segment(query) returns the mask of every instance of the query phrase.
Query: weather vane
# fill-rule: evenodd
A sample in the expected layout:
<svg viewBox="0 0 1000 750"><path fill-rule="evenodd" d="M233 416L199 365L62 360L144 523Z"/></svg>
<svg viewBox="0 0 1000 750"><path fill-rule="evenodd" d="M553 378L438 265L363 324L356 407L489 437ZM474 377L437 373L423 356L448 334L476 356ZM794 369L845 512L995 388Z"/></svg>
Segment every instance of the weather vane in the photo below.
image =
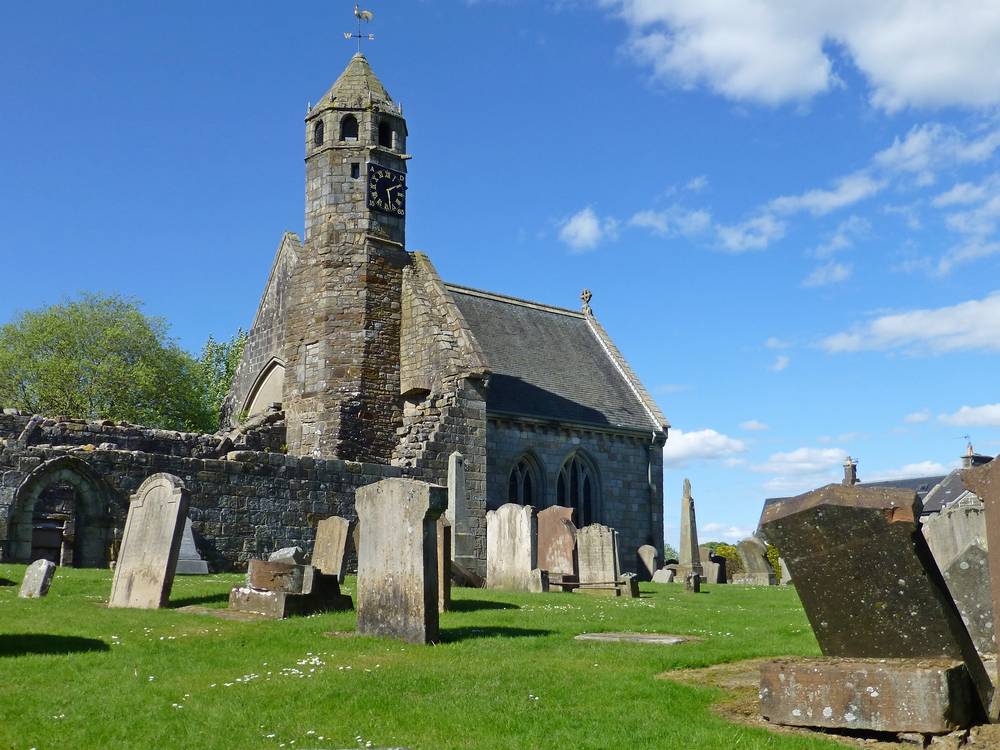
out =
<svg viewBox="0 0 1000 750"><path fill-rule="evenodd" d="M364 39L371 41L375 41L375 35L371 33L367 34L362 34L362 26L363 22L372 22L374 15L371 11L360 9L359 4L355 2L354 14L358 21L358 30L356 34L348 32L344 32L344 38L348 40L356 38L358 41L358 51L360 54L362 41Z"/></svg>

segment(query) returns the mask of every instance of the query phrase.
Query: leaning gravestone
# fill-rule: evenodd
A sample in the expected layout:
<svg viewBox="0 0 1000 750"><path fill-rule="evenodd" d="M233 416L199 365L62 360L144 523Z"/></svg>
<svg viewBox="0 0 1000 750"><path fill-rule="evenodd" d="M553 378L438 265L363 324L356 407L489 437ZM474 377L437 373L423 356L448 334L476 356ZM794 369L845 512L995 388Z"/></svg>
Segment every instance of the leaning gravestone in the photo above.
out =
<svg viewBox="0 0 1000 750"><path fill-rule="evenodd" d="M359 488L356 492L356 505L360 530L357 590L357 629L360 634L391 637L412 643L432 643L438 640L437 520L447 507L447 489L415 480L392 478Z"/></svg>
<svg viewBox="0 0 1000 750"><path fill-rule="evenodd" d="M486 580L488 588L511 591L540 592L547 590L547 577L538 566L537 541L537 521L534 508L513 503L506 503L496 510L487 512L487 541Z"/></svg>
<svg viewBox="0 0 1000 750"><path fill-rule="evenodd" d="M206 575L210 572L207 563L200 555L195 542L191 519L186 517L176 569L176 575Z"/></svg>
<svg viewBox="0 0 1000 750"><path fill-rule="evenodd" d="M774 570L767 557L767 546L756 536L751 536L737 544L737 550L744 568L742 573L734 576L732 583L736 584L766 586L776 585L777 581Z"/></svg>
<svg viewBox="0 0 1000 750"><path fill-rule="evenodd" d="M326 575L336 575L340 584L344 582L346 571L345 561L348 543L354 523L337 515L318 521L311 563Z"/></svg>
<svg viewBox="0 0 1000 750"><path fill-rule="evenodd" d="M577 568L576 536L577 530L572 520L574 509L556 505L547 508L537 513L537 541L538 567L548 572L550 587L557 587L565 583L574 583L578 581Z"/></svg>
<svg viewBox="0 0 1000 750"><path fill-rule="evenodd" d="M188 492L179 477L160 472L145 480L131 499L114 575L108 607L145 608L149 609L163 607L168 601L174 575L189 502Z"/></svg>
<svg viewBox="0 0 1000 750"><path fill-rule="evenodd" d="M26 570L19 593L19 598L40 598L47 595L57 566L49 560L40 559L30 564Z"/></svg>
<svg viewBox="0 0 1000 750"><path fill-rule="evenodd" d="M914 492L901 489L830 485L812 492L765 505L760 522L761 533L781 550L796 585L796 589L824 656L837 658L762 668L761 693L767 716L780 723L874 729L895 708L891 690L857 699L857 685L841 679L844 674L861 674L871 668L871 660L880 660L878 668L895 676L884 684L912 685L921 680L929 660L935 660L936 674L947 673L964 661L966 668L953 672L959 677L947 680L948 689L928 697L922 705L920 721L940 723L950 715L977 713L962 705L966 669L985 708L993 691L985 669L916 525L922 505ZM817 701L852 707L841 714L808 720L805 713L822 713ZM833 695L813 690L817 681L839 686Z"/></svg>
<svg viewBox="0 0 1000 750"><path fill-rule="evenodd" d="M655 572L652 578L652 583L670 583L674 582L676 573L675 570L668 568L661 568Z"/></svg>
<svg viewBox="0 0 1000 750"><path fill-rule="evenodd" d="M651 581L653 576L659 568L659 556L655 547L646 544L639 547L637 551L638 567L638 576L641 581Z"/></svg>

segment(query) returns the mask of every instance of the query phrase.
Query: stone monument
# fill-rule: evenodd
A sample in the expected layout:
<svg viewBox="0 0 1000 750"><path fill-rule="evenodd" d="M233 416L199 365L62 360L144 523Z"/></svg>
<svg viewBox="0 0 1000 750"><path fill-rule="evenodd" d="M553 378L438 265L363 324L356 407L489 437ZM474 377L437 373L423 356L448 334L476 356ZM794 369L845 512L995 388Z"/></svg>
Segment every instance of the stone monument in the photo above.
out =
<svg viewBox="0 0 1000 750"><path fill-rule="evenodd" d="M659 554L654 546L646 544L639 547L637 551L637 567L639 580L644 581L651 581L654 574L659 568Z"/></svg>
<svg viewBox="0 0 1000 750"><path fill-rule="evenodd" d="M735 584L765 586L777 584L777 577L767 557L767 545L755 535L739 542L736 546L743 566L743 572L734 576L731 583Z"/></svg>
<svg viewBox="0 0 1000 750"><path fill-rule="evenodd" d="M712 553L709 547L705 546L700 546L699 551L703 569L703 580L711 584L723 584L727 583L726 569L726 558Z"/></svg>
<svg viewBox="0 0 1000 750"><path fill-rule="evenodd" d="M327 611L348 610L352 608L352 598L341 593L338 579L335 574L325 574L315 566L282 561L249 560L246 585L233 588L230 593L229 609L257 614L272 619L283 619L293 615L308 615Z"/></svg>
<svg viewBox="0 0 1000 750"><path fill-rule="evenodd" d="M145 480L131 499L112 584L109 607L143 608L149 609L163 607L168 601L174 575L189 502L188 493L182 481L178 477L160 472Z"/></svg>
<svg viewBox="0 0 1000 750"><path fill-rule="evenodd" d="M385 636L413 643L432 643L438 640L439 615L437 549L437 519L445 512L447 505L447 488L409 479L391 478L358 488L356 503L360 532L357 590L358 632L363 635Z"/></svg>
<svg viewBox="0 0 1000 750"><path fill-rule="evenodd" d="M515 503L506 503L496 510L487 512L487 543L486 580L488 588L511 591L532 592L548 591L548 577L538 566L537 541L537 520L533 506L522 506Z"/></svg>
<svg viewBox="0 0 1000 750"><path fill-rule="evenodd" d="M580 582L576 590L581 593L615 596L638 597L637 579L630 575L623 576L621 572L618 545L618 531L602 524L592 524L579 530L577 534L577 544Z"/></svg>
<svg viewBox="0 0 1000 750"><path fill-rule="evenodd" d="M206 575L210 573L207 562L200 555L195 542L191 519L186 517L176 569L176 575Z"/></svg>
<svg viewBox="0 0 1000 750"><path fill-rule="evenodd" d="M339 584L343 583L346 573L346 557L349 539L356 524L345 518L336 516L331 517L318 521L311 563L324 574L337 576Z"/></svg>
<svg viewBox="0 0 1000 750"><path fill-rule="evenodd" d="M681 503L680 534L679 560L676 573L678 578L685 580L690 573L695 573L702 577L703 572L698 543L697 528L694 503L691 492L691 482L685 478L683 486L683 493Z"/></svg>
<svg viewBox="0 0 1000 750"><path fill-rule="evenodd" d="M452 573L451 568L452 528L451 524L445 516L441 516L437 522L437 571L439 596L438 601L440 614L451 609L451 583Z"/></svg>
<svg viewBox="0 0 1000 750"><path fill-rule="evenodd" d="M19 598L40 598L47 595L56 569L56 564L48 560L41 559L33 562L27 568L19 592Z"/></svg>
<svg viewBox="0 0 1000 750"><path fill-rule="evenodd" d="M576 540L577 530L572 520L575 509L556 505L537 512L537 526L538 567L548 572L550 588L560 587L565 591L572 589L561 584L578 583Z"/></svg>

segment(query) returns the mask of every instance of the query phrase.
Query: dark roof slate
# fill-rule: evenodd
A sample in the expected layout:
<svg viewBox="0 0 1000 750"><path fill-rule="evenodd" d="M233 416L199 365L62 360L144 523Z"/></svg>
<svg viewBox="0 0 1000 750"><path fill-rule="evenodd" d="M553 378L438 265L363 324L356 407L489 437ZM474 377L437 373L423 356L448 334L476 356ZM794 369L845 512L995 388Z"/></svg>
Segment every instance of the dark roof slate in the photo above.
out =
<svg viewBox="0 0 1000 750"><path fill-rule="evenodd" d="M924 499L923 514L940 512L945 506L956 500L968 490L962 481L962 470L955 469L934 486Z"/></svg>
<svg viewBox="0 0 1000 750"><path fill-rule="evenodd" d="M487 412L512 413L544 419L646 431L661 429L613 361L583 314L448 284L448 289L484 352L491 372L487 397Z"/></svg>

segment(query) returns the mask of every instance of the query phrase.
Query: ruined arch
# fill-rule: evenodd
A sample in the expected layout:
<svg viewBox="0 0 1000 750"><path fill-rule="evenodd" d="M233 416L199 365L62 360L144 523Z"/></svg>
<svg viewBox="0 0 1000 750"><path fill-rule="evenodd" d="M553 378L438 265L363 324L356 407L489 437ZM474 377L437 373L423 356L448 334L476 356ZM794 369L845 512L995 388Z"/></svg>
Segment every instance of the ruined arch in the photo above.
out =
<svg viewBox="0 0 1000 750"><path fill-rule="evenodd" d="M272 403L283 402L283 386L285 370L285 362L273 356L261 370L248 392L244 405L244 410L248 417L265 412Z"/></svg>

